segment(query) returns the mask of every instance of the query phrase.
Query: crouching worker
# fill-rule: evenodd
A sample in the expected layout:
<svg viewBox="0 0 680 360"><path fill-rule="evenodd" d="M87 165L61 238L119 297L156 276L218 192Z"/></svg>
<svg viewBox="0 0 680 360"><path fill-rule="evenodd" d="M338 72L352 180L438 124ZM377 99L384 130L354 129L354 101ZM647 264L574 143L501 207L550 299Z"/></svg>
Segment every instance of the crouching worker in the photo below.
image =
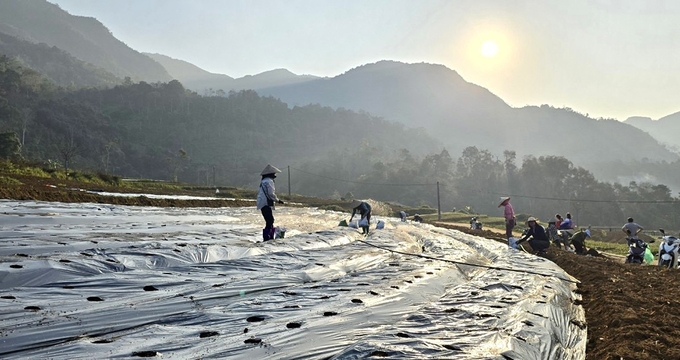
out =
<svg viewBox="0 0 680 360"><path fill-rule="evenodd" d="M528 240L529 244L535 253L545 253L550 246L550 242L546 233L545 229L539 224L537 219L533 217L529 217L526 224L529 228L523 237L519 240L517 242L518 245L523 242ZM532 238L529 240L527 239Z"/></svg>
<svg viewBox="0 0 680 360"><path fill-rule="evenodd" d="M359 221L358 226L362 228L362 234L368 234L369 230L371 214L371 206L366 202L355 200L351 205L353 211L349 222L351 222L356 213L359 212L361 218Z"/></svg>
<svg viewBox="0 0 680 360"><path fill-rule="evenodd" d="M574 247L576 253L582 255L586 254L585 240L591 236L590 230L586 229L587 230L582 230L574 234L569 240Z"/></svg>
<svg viewBox="0 0 680 360"><path fill-rule="evenodd" d="M404 222L408 221L407 220L408 214L404 211L400 211L399 213L401 221Z"/></svg>
<svg viewBox="0 0 680 360"><path fill-rule="evenodd" d="M273 211L275 207L275 203L284 204L284 201L278 199L275 193L275 185L274 180L276 177L276 173L280 173L282 171L277 168L268 164L262 172L261 175L262 177L257 198L257 209L260 210L265 221L265 227L263 230L263 241L274 239L275 233Z"/></svg>

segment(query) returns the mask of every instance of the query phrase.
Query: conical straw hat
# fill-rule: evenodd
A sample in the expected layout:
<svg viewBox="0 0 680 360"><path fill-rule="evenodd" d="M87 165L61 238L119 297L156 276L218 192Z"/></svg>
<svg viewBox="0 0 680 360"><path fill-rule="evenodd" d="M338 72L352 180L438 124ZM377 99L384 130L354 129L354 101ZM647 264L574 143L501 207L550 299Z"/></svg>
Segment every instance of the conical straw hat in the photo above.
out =
<svg viewBox="0 0 680 360"><path fill-rule="evenodd" d="M502 206L505 201L510 200L510 197L501 197L501 200L498 206L498 207Z"/></svg>
<svg viewBox="0 0 680 360"><path fill-rule="evenodd" d="M269 164L268 164L261 173L261 175L265 175L279 173L281 172L281 170Z"/></svg>

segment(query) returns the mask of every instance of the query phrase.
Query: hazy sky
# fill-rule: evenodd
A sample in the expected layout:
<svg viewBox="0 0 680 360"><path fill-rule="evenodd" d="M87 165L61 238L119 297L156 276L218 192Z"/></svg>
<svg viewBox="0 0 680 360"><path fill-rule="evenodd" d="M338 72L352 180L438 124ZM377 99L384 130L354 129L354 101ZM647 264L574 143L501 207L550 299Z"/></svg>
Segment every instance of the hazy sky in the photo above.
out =
<svg viewBox="0 0 680 360"><path fill-rule="evenodd" d="M513 106L549 104L559 107L569 107L593 117L611 117L623 120L630 116L648 116L656 119L680 110L680 1L674 0L448 0L242 0L51 0L72 14L96 17L118 38L138 51L159 53L190 62L209 71L237 77L278 68L286 68L298 74L334 76L360 65L385 59L402 61L439 63L457 71L468 81L487 88ZM494 41L499 48L497 56L486 57L481 54L482 43Z"/></svg>

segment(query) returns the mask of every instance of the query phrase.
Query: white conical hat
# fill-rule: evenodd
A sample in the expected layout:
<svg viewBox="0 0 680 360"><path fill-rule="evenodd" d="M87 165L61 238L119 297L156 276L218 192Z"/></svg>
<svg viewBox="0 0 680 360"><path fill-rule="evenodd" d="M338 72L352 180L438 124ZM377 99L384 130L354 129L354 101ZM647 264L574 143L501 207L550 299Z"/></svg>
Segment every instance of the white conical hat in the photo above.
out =
<svg viewBox="0 0 680 360"><path fill-rule="evenodd" d="M502 206L504 202L510 200L510 197L502 197L500 198L501 200L498 206L498 207Z"/></svg>
<svg viewBox="0 0 680 360"><path fill-rule="evenodd" d="M265 175L278 173L282 172L281 170L269 164L268 164L261 173L261 175Z"/></svg>

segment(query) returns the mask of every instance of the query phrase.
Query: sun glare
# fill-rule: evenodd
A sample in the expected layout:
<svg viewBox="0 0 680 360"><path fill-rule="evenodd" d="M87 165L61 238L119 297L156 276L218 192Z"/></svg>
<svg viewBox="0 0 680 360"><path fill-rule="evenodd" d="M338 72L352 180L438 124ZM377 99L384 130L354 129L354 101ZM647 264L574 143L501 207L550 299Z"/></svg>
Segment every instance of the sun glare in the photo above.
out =
<svg viewBox="0 0 680 360"><path fill-rule="evenodd" d="M482 44L481 51L482 55L486 57L493 57L497 55L499 48L496 42L492 41L487 41Z"/></svg>

